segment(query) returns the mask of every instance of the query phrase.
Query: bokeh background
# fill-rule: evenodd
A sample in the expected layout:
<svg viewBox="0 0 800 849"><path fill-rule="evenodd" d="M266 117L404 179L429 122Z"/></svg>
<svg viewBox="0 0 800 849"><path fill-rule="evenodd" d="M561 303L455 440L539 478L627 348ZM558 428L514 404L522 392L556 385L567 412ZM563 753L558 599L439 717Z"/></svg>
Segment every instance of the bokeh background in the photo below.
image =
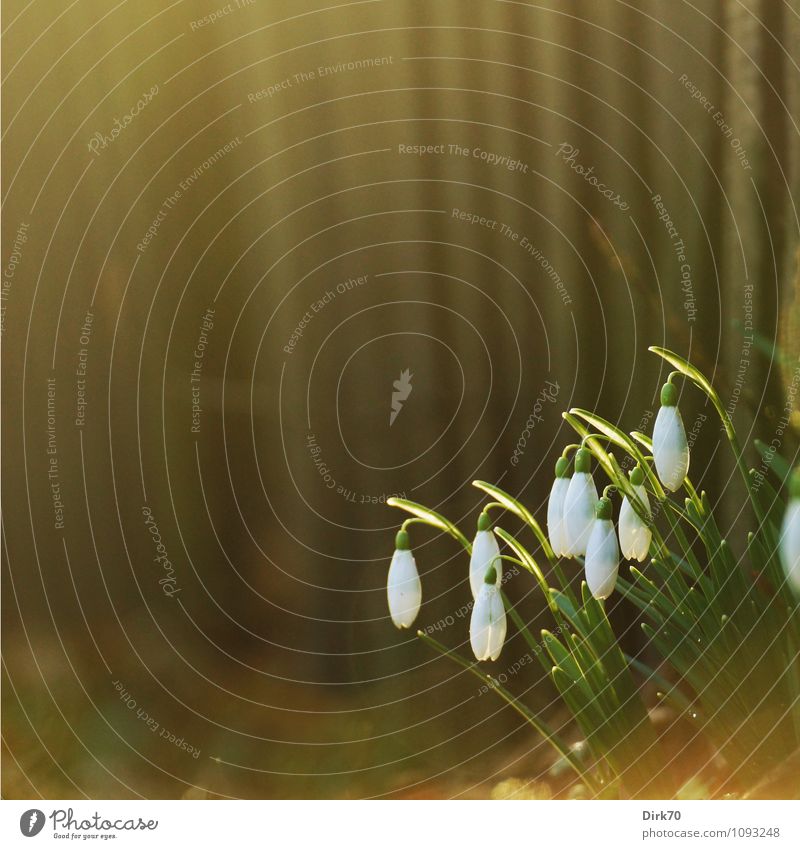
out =
<svg viewBox="0 0 800 849"><path fill-rule="evenodd" d="M800 4L794 0L492 2L469 0L325 2L92 0L60 5L13 0L3 3L3 793L7 798L489 796L502 780L540 781L559 793L549 753L516 714L388 619L384 583L399 515L383 502L396 493L443 511L471 535L481 499L471 480L486 479L523 498L541 521L555 460L570 436L559 414L574 405L594 410L627 428L650 431L664 372L646 346L663 344L689 357L711 376L745 436L796 447L798 186L800 181ZM415 526L412 537L425 591L420 619L447 646L467 652L467 563L451 542ZM680 403L694 442L693 469L733 519L741 500L703 399L688 391ZM537 664L513 668L526 649L513 635L492 672L510 672L509 688L557 726L568 720ZM551 625L533 583L521 574L506 586L533 628ZM615 598L609 612L629 652L648 656L632 607ZM392 424L392 395L406 370L412 387Z"/></svg>

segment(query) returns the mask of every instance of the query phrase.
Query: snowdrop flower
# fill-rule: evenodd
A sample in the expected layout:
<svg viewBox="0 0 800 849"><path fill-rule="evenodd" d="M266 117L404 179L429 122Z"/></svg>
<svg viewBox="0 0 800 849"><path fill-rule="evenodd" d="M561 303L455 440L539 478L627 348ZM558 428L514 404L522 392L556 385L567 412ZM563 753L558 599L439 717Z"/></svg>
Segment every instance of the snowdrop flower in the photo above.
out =
<svg viewBox="0 0 800 849"><path fill-rule="evenodd" d="M597 491L590 473L591 455L587 449L581 448L575 454L575 469L566 492L563 511L563 531L562 543L565 556L572 557L585 554L595 515L595 506L598 498Z"/></svg>
<svg viewBox="0 0 800 849"><path fill-rule="evenodd" d="M612 519L612 502L605 496L596 501L596 518L593 523L586 553L585 564L585 578L592 595L597 599L605 599L613 592L617 578L620 552Z"/></svg>
<svg viewBox="0 0 800 849"><path fill-rule="evenodd" d="M477 532L473 541L469 572L470 584L473 596L477 599L489 567L494 567L496 575L496 583L500 584L502 574L499 547L494 533L491 529L491 522L487 512L482 512L479 517L477 525Z"/></svg>
<svg viewBox="0 0 800 849"><path fill-rule="evenodd" d="M625 495L620 509L619 522L619 540L622 554L625 559L642 562L647 558L652 537L652 533L646 522L644 522ZM648 516L651 516L649 500L644 484L644 473L640 466L636 466L630 473L630 481L637 498L644 506Z"/></svg>
<svg viewBox="0 0 800 849"><path fill-rule="evenodd" d="M500 655L507 631L507 625L505 609L498 583L498 575L493 565L487 571L474 605L470 622L470 644L477 660L496 660Z"/></svg>
<svg viewBox="0 0 800 849"><path fill-rule="evenodd" d="M779 548L781 562L788 581L795 593L800 594L800 466L792 472L789 484L789 500L782 524Z"/></svg>
<svg viewBox="0 0 800 849"><path fill-rule="evenodd" d="M564 513L564 505L570 480L567 474L569 466L568 458L560 457L556 463L555 472L556 476L550 491L547 512L547 523L549 542L556 556L562 556L566 554L565 534L563 525Z"/></svg>
<svg viewBox="0 0 800 849"><path fill-rule="evenodd" d="M664 486L671 491L677 491L688 473L689 465L689 449L686 434L680 413L677 407L677 389L672 383L666 383L661 390L661 406L655 421L653 436L653 456L658 475Z"/></svg>
<svg viewBox="0 0 800 849"><path fill-rule="evenodd" d="M392 620L397 628L409 628L417 617L421 603L421 585L414 557L410 549L408 532L401 530L396 534L396 547L389 569L387 586L388 604Z"/></svg>

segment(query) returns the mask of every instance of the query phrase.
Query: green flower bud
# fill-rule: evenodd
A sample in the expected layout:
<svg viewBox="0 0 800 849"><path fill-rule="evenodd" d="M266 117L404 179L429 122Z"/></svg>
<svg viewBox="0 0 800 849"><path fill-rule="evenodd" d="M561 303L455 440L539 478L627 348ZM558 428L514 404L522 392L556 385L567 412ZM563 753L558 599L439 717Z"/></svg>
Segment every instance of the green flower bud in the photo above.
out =
<svg viewBox="0 0 800 849"><path fill-rule="evenodd" d="M644 481L644 474L643 469L638 464L630 473L629 477L630 481L633 486L638 486L643 485Z"/></svg>
<svg viewBox="0 0 800 849"><path fill-rule="evenodd" d="M395 542L395 549L400 551L409 550L410 548L410 541L408 533L404 530L401 529L396 535Z"/></svg>
<svg viewBox="0 0 800 849"><path fill-rule="evenodd" d="M597 519L602 520L611 520L612 516L612 504L609 498L603 496L597 502L595 510Z"/></svg>
<svg viewBox="0 0 800 849"><path fill-rule="evenodd" d="M564 478L568 476L569 467L570 463L568 458L561 456L557 461L555 465L555 476L558 478Z"/></svg>
<svg viewBox="0 0 800 849"><path fill-rule="evenodd" d="M575 459L575 473L588 473L591 469L591 452L587 449L581 448L576 452Z"/></svg>
<svg viewBox="0 0 800 849"><path fill-rule="evenodd" d="M676 406L678 395L677 388L670 382L664 384L661 391L661 406Z"/></svg>

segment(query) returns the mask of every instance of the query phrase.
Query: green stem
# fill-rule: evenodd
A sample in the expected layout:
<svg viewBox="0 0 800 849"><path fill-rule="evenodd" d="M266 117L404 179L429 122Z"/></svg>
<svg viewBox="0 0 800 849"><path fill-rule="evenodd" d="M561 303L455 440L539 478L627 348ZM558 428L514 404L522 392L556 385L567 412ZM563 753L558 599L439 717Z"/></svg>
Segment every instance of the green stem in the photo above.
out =
<svg viewBox="0 0 800 849"><path fill-rule="evenodd" d="M459 542L467 552L471 554L471 543L455 525L440 514L424 506L410 500L392 497L386 500L389 507L396 507L410 513L423 523L447 533Z"/></svg>
<svg viewBox="0 0 800 849"><path fill-rule="evenodd" d="M593 793L597 794L599 789L592 778L585 772L575 755L561 738L522 704L490 675L482 673L475 664L471 663L448 649L436 640L418 631L417 636L442 655L447 657L490 687L536 730L558 752Z"/></svg>
<svg viewBox="0 0 800 849"><path fill-rule="evenodd" d="M529 648L536 652L542 649L539 643L534 639L527 626L522 619L522 618L508 598L504 591L501 590L501 595L506 611L514 624L522 635Z"/></svg>

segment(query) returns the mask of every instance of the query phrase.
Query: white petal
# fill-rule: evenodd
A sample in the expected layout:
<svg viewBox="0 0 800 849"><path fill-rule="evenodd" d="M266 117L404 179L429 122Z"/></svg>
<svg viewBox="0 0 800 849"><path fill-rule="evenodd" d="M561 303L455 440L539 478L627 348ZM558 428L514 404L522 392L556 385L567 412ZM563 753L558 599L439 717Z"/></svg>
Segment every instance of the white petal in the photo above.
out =
<svg viewBox="0 0 800 849"><path fill-rule="evenodd" d="M493 587L484 582L475 600L470 621L470 641L473 652L477 660L481 661L489 659L492 594L498 591Z"/></svg>
<svg viewBox="0 0 800 849"><path fill-rule="evenodd" d="M413 555L410 550L395 550L389 570L387 585L387 592L389 609L392 620L398 628L409 628L418 615L421 603L421 584Z"/></svg>
<svg viewBox="0 0 800 849"><path fill-rule="evenodd" d="M689 470L689 448L681 416L677 406L662 406L658 412L653 432L653 454L656 468L659 477L665 487L673 492L679 489Z"/></svg>
<svg viewBox="0 0 800 849"><path fill-rule="evenodd" d="M779 545L780 557L786 577L794 592L800 595L800 499L795 498L790 500L785 513L781 529L781 536Z"/></svg>
<svg viewBox="0 0 800 849"><path fill-rule="evenodd" d="M579 472L573 474L568 487L565 498L563 527L565 552L567 556L575 556L585 554L595 515L595 509L598 498L597 491L590 473Z"/></svg>
<svg viewBox="0 0 800 849"><path fill-rule="evenodd" d="M499 587L502 576L502 570L498 544L493 531L477 531L473 542L470 563L470 582L473 598L477 598L489 567L493 565L497 573L497 583Z"/></svg>
<svg viewBox="0 0 800 849"><path fill-rule="evenodd" d="M491 660L494 661L499 657L505 640L507 629L507 623L505 610L503 600L501 594L498 590L494 590L491 595L490 608L490 616L491 620L488 650Z"/></svg>
<svg viewBox="0 0 800 849"><path fill-rule="evenodd" d="M621 505L619 520L619 541L623 556L627 559L633 560L644 561L648 556L652 533L650 529L637 513L626 496ZM633 487L637 496L650 514L649 499L647 493L643 485Z"/></svg>
<svg viewBox="0 0 800 849"><path fill-rule="evenodd" d="M613 521L596 519L593 525L587 549L585 561L585 575L587 584L594 597L598 599L606 599L613 591L616 583L619 564L619 549Z"/></svg>
<svg viewBox="0 0 800 849"><path fill-rule="evenodd" d="M552 485L548 502L547 521L548 535L551 546L557 557L566 554L565 536L563 524L564 504L569 487L570 479L556 477Z"/></svg>

